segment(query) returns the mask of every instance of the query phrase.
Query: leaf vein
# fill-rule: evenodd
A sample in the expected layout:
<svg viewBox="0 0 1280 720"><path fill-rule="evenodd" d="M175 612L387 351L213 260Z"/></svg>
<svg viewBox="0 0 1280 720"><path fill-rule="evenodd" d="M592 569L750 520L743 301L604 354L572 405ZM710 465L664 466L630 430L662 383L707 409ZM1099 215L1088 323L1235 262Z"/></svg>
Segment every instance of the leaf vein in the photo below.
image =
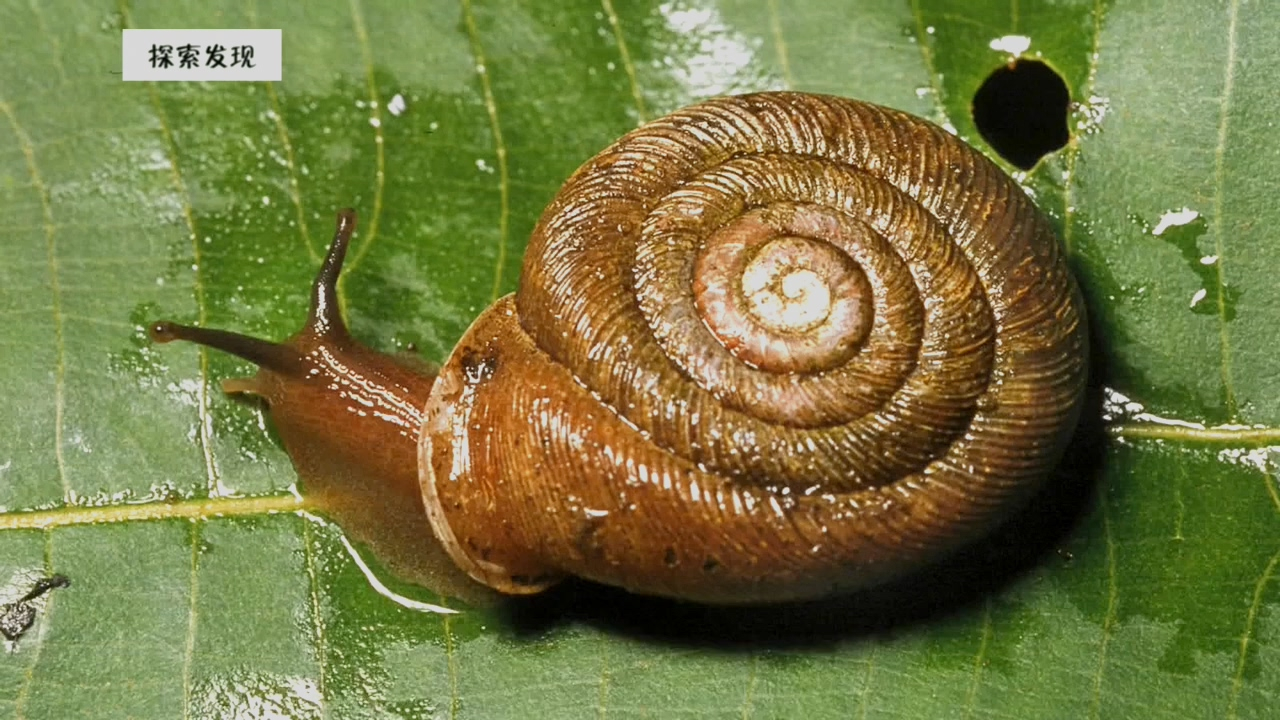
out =
<svg viewBox="0 0 1280 720"><path fill-rule="evenodd" d="M288 173L288 188L290 198L294 206L301 240L312 263L317 265L320 261L320 257L311 240L301 197L301 192L296 163L292 144L280 101L273 82L267 82L265 84L279 138L283 146L285 163Z"/></svg>
<svg viewBox="0 0 1280 720"><path fill-rule="evenodd" d="M751 653L749 661L749 668L746 686L741 711L741 716L742 720L749 720L753 712L754 698L755 691L758 679L759 656L755 653Z"/></svg>
<svg viewBox="0 0 1280 720"><path fill-rule="evenodd" d="M504 142L496 103L490 81L487 62L472 9L470 0L461 0L464 18L479 78L491 132L494 138L499 177L499 236L491 296L491 302L496 301L503 286L503 276L507 253L509 217L509 200L510 188L506 146Z"/></svg>
<svg viewBox="0 0 1280 720"><path fill-rule="evenodd" d="M359 0L348 0L352 18L353 28L360 45L371 115L369 121L374 131L375 155L375 173L374 206L367 236L347 263L339 281L350 276L352 270L358 266L373 245L377 237L383 205L385 178L385 140L381 115L381 103L374 72L372 49ZM345 302L342 305L345 312Z"/></svg>
<svg viewBox="0 0 1280 720"><path fill-rule="evenodd" d="M203 265L198 233L189 195L179 166L176 146L166 114L163 109L154 83L148 83L150 98L158 120L166 152L170 158L171 179L181 199L182 211L187 226L192 249L194 270L193 290L197 307L197 325L206 325L207 311L203 279ZM198 423L200 430L198 438L205 465L207 489L211 495L219 495L219 473L212 447L212 415L210 405L208 348L199 345L198 349L200 382L197 398Z"/></svg>
<svg viewBox="0 0 1280 720"><path fill-rule="evenodd" d="M169 121L161 103L155 82L147 82L149 99L153 108L166 154L169 159L170 178L181 202L181 211L187 227L191 244L194 269L193 288L197 309L197 323L202 326L207 322L207 309L203 280L203 267L199 236L190 197L179 165L177 147ZM212 414L210 408L208 348L198 346L200 384L197 393L198 439L205 466L207 490L212 497L220 494L220 483L218 467L212 450ZM129 28L132 24L127 0L120 0L118 7L122 17L122 27Z"/></svg>
<svg viewBox="0 0 1280 720"><path fill-rule="evenodd" d="M915 24L915 33L917 42L929 81L930 90L934 99L935 109L935 120L941 123L946 123L947 115L944 104L943 91L940 83L932 48L929 43L930 36L926 28L919 0L911 0L911 9Z"/></svg>
<svg viewBox="0 0 1280 720"><path fill-rule="evenodd" d="M1272 557L1255 584L1251 605L1246 614L1245 626L1239 641L1239 656L1232 682L1226 717L1232 720L1238 717L1238 702L1242 690L1249 646L1254 630L1255 621L1262 605L1265 588L1273 576L1277 566L1280 562L1280 551L1277 551Z"/></svg>
<svg viewBox="0 0 1280 720"><path fill-rule="evenodd" d="M317 664L317 689L322 717L324 705L327 699L327 655L323 616L320 599L318 574L315 557L315 544L313 523L309 521L303 523L303 537L305 572L308 578L312 620L314 650Z"/></svg>
<svg viewBox="0 0 1280 720"><path fill-rule="evenodd" d="M183 688L183 718L192 718L191 706L192 696L192 676L195 645L198 622L199 561L201 538L200 521L191 522L190 538L191 550L191 564L189 576L189 595L188 624L185 642L182 674Z"/></svg>
<svg viewBox="0 0 1280 720"><path fill-rule="evenodd" d="M1206 427L1190 423L1171 424L1167 422L1127 422L1110 425L1106 428L1107 433L1114 437L1133 439L1156 439L1202 443L1223 443L1245 445L1266 445L1280 443L1280 428L1259 425L1253 426L1226 425Z"/></svg>
<svg viewBox="0 0 1280 720"><path fill-rule="evenodd" d="M460 711L461 701L459 690L456 651L456 640L452 625L453 616L445 614L442 624L445 637L445 642L447 669L450 688L449 716L451 720L456 720Z"/></svg>
<svg viewBox="0 0 1280 720"><path fill-rule="evenodd" d="M1079 133L1072 132L1064 154L1064 160L1066 180L1063 191L1063 223L1062 232L1064 249L1069 254L1073 252L1073 224L1075 212L1074 204L1075 170L1080 150L1079 143ZM1100 49L1103 9L1102 4L1103 0L1095 0L1092 13L1093 18L1092 41L1085 86L1081 95L1082 101L1089 102L1093 95L1096 82Z"/></svg>
<svg viewBox="0 0 1280 720"><path fill-rule="evenodd" d="M1239 10L1239 0L1232 0L1229 11L1226 68L1222 94L1220 100L1220 111L1214 157L1214 207L1213 228L1215 251L1218 261L1215 265L1217 288L1217 306L1219 321L1221 367L1220 371L1225 395L1225 402L1228 418L1234 421L1238 415L1232 368L1232 357L1227 317L1225 273L1226 256L1223 235L1223 216L1225 173L1225 149L1229 133L1230 107L1234 88L1237 48L1237 30Z"/></svg>
<svg viewBox="0 0 1280 720"><path fill-rule="evenodd" d="M972 676L969 689L967 693L965 714L966 718L972 717L975 709L978 690L981 684L983 669L986 662L986 653L993 633L992 614L992 603L989 597L984 604L983 625L979 647L974 659Z"/></svg>
<svg viewBox="0 0 1280 720"><path fill-rule="evenodd" d="M788 89L794 88L795 83L790 64L788 47L783 35L780 14L777 4L777 0L768 0L767 4L769 13L771 33L778 61L785 84Z"/></svg>
<svg viewBox="0 0 1280 720"><path fill-rule="evenodd" d="M34 0L29 0L28 5L35 19L41 35L47 39L52 49L52 62L58 74L60 82L63 86L69 84L64 65L61 61L61 46L57 39L50 30L40 10L40 4Z"/></svg>
<svg viewBox="0 0 1280 720"><path fill-rule="evenodd" d="M609 688L611 677L609 661L609 646L606 642L603 646L601 657L601 674L599 683L598 700L598 709L597 716L600 720L604 720L607 714L607 703L609 692Z"/></svg>
<svg viewBox="0 0 1280 720"><path fill-rule="evenodd" d="M23 720L25 716L25 706L30 695L30 689L35 677L35 670L39 663L44 645L43 641L44 627L42 623L39 637L39 641L32 653L31 660L24 672L21 684L15 697L14 706L14 717L18 720ZM44 563L46 575L52 575L52 533L47 529L44 533ZM50 595L44 607L44 614L47 619L56 595Z"/></svg>
<svg viewBox="0 0 1280 720"><path fill-rule="evenodd" d="M1107 499L1104 492L1099 502L1102 518L1107 561L1107 607L1102 628L1102 636L1099 644L1098 667L1094 677L1091 707L1089 717L1094 718L1100 717L1103 679L1107 663L1108 646L1114 631L1114 627L1117 617L1118 596L1116 546L1111 526Z"/></svg>
<svg viewBox="0 0 1280 720"><path fill-rule="evenodd" d="M867 717L869 701L871 694L871 685L879 644L872 646L867 658L860 699L858 716L859 720L865 720Z"/></svg>
<svg viewBox="0 0 1280 720"><path fill-rule="evenodd" d="M41 529L90 524L179 519L207 519L215 517L267 515L282 512L304 511L311 508L304 498L291 494L248 497L216 497L191 499L174 502L156 501L147 503L94 506L66 505L56 509L0 513L0 531Z"/></svg>
<svg viewBox="0 0 1280 720"><path fill-rule="evenodd" d="M612 28L623 68L629 80L631 94L637 110L639 123L647 122L647 112L646 105L639 87L636 68L632 59L623 33L620 26L620 21L611 0L601 0L604 12Z"/></svg>
<svg viewBox="0 0 1280 720"><path fill-rule="evenodd" d="M66 351L62 305L62 290L60 286L60 269L57 247L57 230L53 218L49 190L42 177L29 136L17 118L10 104L0 97L0 113L4 114L22 151L30 177L39 197L41 206L51 295L55 351L54 386L54 440L55 460L64 500L71 496L71 491L64 451Z"/></svg>

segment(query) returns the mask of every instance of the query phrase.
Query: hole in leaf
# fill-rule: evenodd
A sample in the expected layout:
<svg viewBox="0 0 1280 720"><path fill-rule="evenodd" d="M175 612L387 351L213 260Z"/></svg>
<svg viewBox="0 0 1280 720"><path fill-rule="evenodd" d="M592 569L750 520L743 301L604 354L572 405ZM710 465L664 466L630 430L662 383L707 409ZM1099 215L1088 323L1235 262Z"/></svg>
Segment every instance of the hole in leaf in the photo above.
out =
<svg viewBox="0 0 1280 720"><path fill-rule="evenodd" d="M1070 96L1063 79L1045 63L1032 60L1019 60L995 70L983 83L973 98L973 117L979 133L1005 160L1024 170L1030 170L1042 156L1063 147L1069 139L1067 121Z"/></svg>

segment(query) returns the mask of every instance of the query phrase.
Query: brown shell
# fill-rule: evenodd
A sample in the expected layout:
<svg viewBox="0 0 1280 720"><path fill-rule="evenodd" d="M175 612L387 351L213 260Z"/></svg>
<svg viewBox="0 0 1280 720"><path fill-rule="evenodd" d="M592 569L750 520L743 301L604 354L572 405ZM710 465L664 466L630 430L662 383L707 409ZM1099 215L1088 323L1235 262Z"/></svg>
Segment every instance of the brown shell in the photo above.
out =
<svg viewBox="0 0 1280 720"><path fill-rule="evenodd" d="M1018 186L995 165L940 127L905 114L857 101L799 93L765 93L712 100L653 122L622 138L576 171L544 213L530 240L518 294L501 299L473 324L447 361L427 401L419 447L420 480L431 525L455 561L476 579L506 592L535 592L565 575L577 575L643 593L721 603L763 602L814 597L875 584L921 567L991 529L1039 487L1057 461L1076 421L1085 381L1086 332L1080 296L1049 225ZM838 248L862 272L872 292L848 338L773 366L771 344L759 356L741 353L703 312L697 272L711 242L747 247L738 230Z"/></svg>

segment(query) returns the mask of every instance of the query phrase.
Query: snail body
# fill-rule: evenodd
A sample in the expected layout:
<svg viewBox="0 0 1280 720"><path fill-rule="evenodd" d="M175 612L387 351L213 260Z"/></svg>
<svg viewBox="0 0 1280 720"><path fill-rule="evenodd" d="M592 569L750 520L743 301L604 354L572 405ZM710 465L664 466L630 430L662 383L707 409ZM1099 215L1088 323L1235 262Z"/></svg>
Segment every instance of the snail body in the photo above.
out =
<svg viewBox="0 0 1280 720"><path fill-rule="evenodd" d="M924 120L866 103L803 93L763 93L714 100L682 110L631 132L579 168L545 211L531 236L517 293L498 299L467 331L435 378L352 341L338 313L333 289L355 218L346 210L315 286L308 326L282 345L164 322L152 327L156 340L189 339L245 356L262 366L255 378L224 382L224 389L264 396L295 465L348 464L373 474L416 475L430 527L452 560L472 578L503 593L533 593L570 574L648 594L715 603L757 603L817 597L878 584L925 566L993 528L1043 484L1075 425L1085 382L1086 341L1082 302L1048 223L1011 179L966 144Z"/></svg>

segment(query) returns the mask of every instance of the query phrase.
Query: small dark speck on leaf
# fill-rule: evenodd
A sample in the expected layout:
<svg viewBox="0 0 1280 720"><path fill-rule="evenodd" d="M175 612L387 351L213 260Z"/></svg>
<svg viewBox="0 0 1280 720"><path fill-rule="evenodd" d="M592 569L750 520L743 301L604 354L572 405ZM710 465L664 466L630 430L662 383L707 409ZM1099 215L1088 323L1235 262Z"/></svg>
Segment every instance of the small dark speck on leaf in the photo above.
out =
<svg viewBox="0 0 1280 720"><path fill-rule="evenodd" d="M55 588L70 586L70 579L61 575L54 575L47 578L43 578L36 582L32 589L15 602L0 605L0 632L10 641L17 641L34 623L36 612L35 600Z"/></svg>

